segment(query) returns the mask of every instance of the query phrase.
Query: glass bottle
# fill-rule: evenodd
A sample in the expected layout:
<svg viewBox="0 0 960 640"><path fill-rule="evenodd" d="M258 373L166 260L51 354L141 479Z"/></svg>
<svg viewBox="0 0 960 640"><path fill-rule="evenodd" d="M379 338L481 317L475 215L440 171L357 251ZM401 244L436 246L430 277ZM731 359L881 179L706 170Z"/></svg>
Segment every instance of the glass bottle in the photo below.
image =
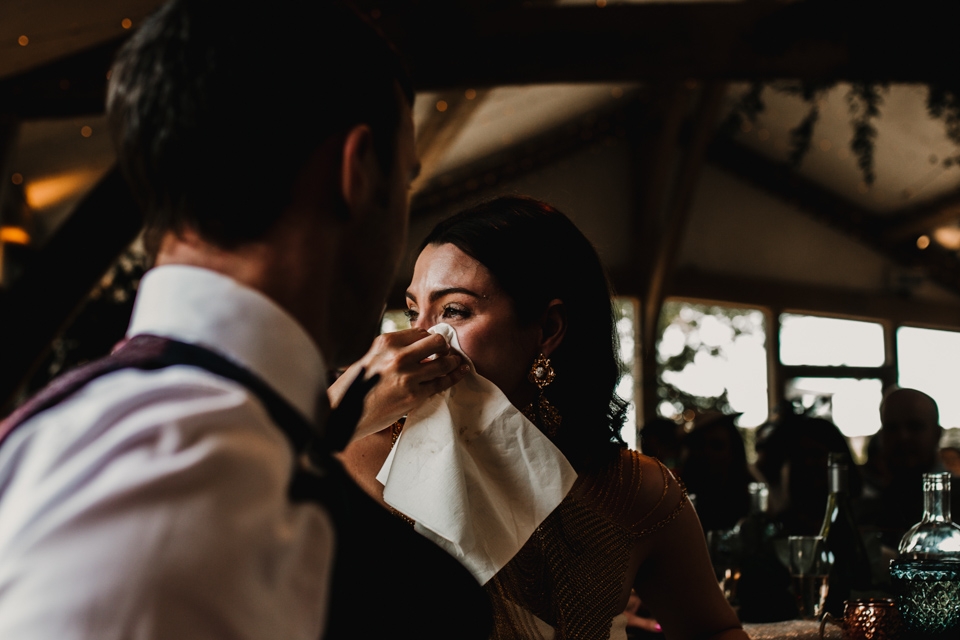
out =
<svg viewBox="0 0 960 640"><path fill-rule="evenodd" d="M834 556L833 565L828 579L829 589L824 608L835 616L843 615L844 601L850 599L853 591L869 591L873 585L871 564L862 538L857 527L850 501L848 483L848 467L841 456L831 455L828 464L828 480L829 492L826 509L820 532L825 541L827 549Z"/></svg>
<svg viewBox="0 0 960 640"><path fill-rule="evenodd" d="M766 483L760 482L753 482L748 485L748 491L750 498L750 507L748 515L741 519L736 528L744 550L759 550L769 545L771 540L775 537L779 530L773 519L768 515L769 489Z"/></svg>
<svg viewBox="0 0 960 640"><path fill-rule="evenodd" d="M900 558L912 560L937 560L960 561L960 526L952 522L950 501L951 481L949 472L923 474L924 514L921 521L908 530L901 540L899 548Z"/></svg>
<svg viewBox="0 0 960 640"><path fill-rule="evenodd" d="M741 573L738 586L739 616L744 622L769 622L790 619L796 616L796 601L790 593L790 575L785 566L778 560L774 544L782 529L768 512L769 489L765 483L751 483L748 488L750 497L750 512L738 524L735 529L741 550Z"/></svg>

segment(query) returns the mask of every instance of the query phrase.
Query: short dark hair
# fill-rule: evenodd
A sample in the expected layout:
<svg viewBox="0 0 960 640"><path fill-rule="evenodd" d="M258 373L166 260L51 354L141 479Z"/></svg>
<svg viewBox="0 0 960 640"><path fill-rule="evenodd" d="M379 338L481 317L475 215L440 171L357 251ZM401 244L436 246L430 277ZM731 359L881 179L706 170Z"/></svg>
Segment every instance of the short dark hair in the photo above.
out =
<svg viewBox="0 0 960 640"><path fill-rule="evenodd" d="M287 204L299 169L320 144L360 123L370 124L377 153L385 170L392 168L401 106L400 92L412 105L413 87L400 57L375 27L348 5L334 0L274 0L257 11L229 2L211 0L172 0L154 13L122 47L114 63L108 89L107 110L120 166L144 210L148 237L191 228L216 245L228 247L263 236Z"/></svg>
<svg viewBox="0 0 960 640"><path fill-rule="evenodd" d="M530 198L507 196L485 202L440 222L426 238L421 246L451 244L484 265L511 300L521 324L535 323L553 298L563 300L567 325L563 341L550 357L557 378L543 393L562 415L562 422L553 441L577 469L606 463L625 445L620 435L626 412L626 403L615 394L620 372L617 356L618 343L609 283L595 248L569 218L548 204Z"/></svg>
<svg viewBox="0 0 960 640"><path fill-rule="evenodd" d="M894 385L887 389L882 398L880 406L881 418L883 415L883 409L889 398L895 395L918 398L927 405L933 424L939 426L939 408L935 400L929 395L917 389L902 387ZM881 429L884 426L882 422Z"/></svg>

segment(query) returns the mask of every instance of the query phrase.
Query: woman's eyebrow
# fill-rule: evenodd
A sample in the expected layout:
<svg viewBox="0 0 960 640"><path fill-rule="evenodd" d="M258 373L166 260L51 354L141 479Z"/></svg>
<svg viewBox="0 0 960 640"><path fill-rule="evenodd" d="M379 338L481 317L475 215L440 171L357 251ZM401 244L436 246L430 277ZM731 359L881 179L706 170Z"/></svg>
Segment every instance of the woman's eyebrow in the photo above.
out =
<svg viewBox="0 0 960 640"><path fill-rule="evenodd" d="M450 294L464 294L479 299L485 297L471 290L460 287L450 287L431 292L429 296L431 302L434 302Z"/></svg>
<svg viewBox="0 0 960 640"><path fill-rule="evenodd" d="M464 294L479 299L483 299L485 296L468 289L460 287L450 287L431 292L429 296L430 302L434 302L439 299L447 295L454 294ZM405 295L411 301L416 302L416 298L411 292L407 291Z"/></svg>

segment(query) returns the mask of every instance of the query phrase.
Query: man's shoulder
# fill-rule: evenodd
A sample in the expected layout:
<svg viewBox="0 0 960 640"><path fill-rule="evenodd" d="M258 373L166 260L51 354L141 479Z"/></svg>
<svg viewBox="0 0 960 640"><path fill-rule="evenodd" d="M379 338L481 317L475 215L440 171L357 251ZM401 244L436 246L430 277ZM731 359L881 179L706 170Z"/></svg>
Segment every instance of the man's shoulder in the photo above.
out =
<svg viewBox="0 0 960 640"><path fill-rule="evenodd" d="M65 398L25 420L19 429L28 430L40 428L66 431L60 435L108 428L117 423L128 425L135 422L145 427L152 425L168 425L192 416L216 415L225 412L245 411L257 414L251 393L239 383L212 374L196 367L178 365L156 370L144 370L126 368L106 373L88 381Z"/></svg>
<svg viewBox="0 0 960 640"><path fill-rule="evenodd" d="M316 602L324 600L333 539L331 526L323 510L290 504L287 495L293 457L289 445L258 402L243 386L196 368L178 365L151 371L124 369L95 378L69 397L23 424L24 430L0 449L0 576L0 612L11 612L41 593L54 594L53 622L65 620L67 611L81 620L111 602L110 628L136 623L174 629L157 637L207 636L204 625L248 623L252 619L266 628L317 628ZM23 628L36 629L46 624L44 616L23 617ZM162 607L167 618L153 620L146 609ZM261 568L275 561L283 580ZM237 612L220 607L224 597L237 604Z"/></svg>
<svg viewBox="0 0 960 640"><path fill-rule="evenodd" d="M6 481L15 476L19 482L35 488L53 482L75 484L87 479L134 469L155 474L154 482L189 471L217 465L263 467L288 471L292 456L284 436L274 425L258 400L243 386L194 367L174 366L158 370L121 369L93 379L68 397L18 425L0 448L0 493L4 493ZM124 483L113 481L112 490L120 490ZM221 476L210 474L211 481Z"/></svg>

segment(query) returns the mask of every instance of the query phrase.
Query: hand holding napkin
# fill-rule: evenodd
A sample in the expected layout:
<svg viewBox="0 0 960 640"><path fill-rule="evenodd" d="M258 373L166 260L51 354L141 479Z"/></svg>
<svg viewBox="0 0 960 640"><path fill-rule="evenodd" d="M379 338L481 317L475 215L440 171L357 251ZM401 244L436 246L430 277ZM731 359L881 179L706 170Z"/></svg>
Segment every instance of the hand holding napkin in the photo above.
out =
<svg viewBox="0 0 960 640"><path fill-rule="evenodd" d="M477 374L471 362L461 351L454 328L442 322L429 330L445 337L450 345L470 363L470 372L461 382L433 397L408 415L403 431L376 478L384 485L384 499L389 505L416 521L416 530L456 556L483 585L516 554L540 523L557 507L575 482L576 472L556 446L519 411L493 383Z"/></svg>

